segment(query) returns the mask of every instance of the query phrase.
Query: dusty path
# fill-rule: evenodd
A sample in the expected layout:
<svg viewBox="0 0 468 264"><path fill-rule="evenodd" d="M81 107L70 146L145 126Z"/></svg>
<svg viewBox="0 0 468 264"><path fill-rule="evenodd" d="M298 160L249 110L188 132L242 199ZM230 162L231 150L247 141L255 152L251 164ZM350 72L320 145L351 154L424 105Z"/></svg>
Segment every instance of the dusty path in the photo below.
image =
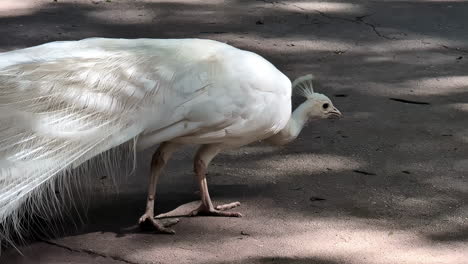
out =
<svg viewBox="0 0 468 264"><path fill-rule="evenodd" d="M319 79L317 90L331 96L346 118L335 122L325 121L311 124L296 142L280 149L259 145L250 146L221 155L215 160L208 177L215 202L241 201L245 217L238 219L208 218L185 218L175 227L177 234L173 236L121 231L134 224L144 209L146 177L150 153L140 154L140 170L122 189L119 198L100 202L84 227L72 235L45 242L37 242L22 248L25 258L12 251L4 252L0 263L188 263L192 264L259 263L324 263L328 264L405 263L411 264L468 263L468 33L468 2L464 1L232 1L154 1L87 0L67 1L3 0L0 4L0 50L5 51L55 40L76 39L95 36L135 38L140 37L169 38L196 37L216 39L257 52L270 60L292 78L312 71ZM164 211L195 199L190 160L192 153L186 149L173 160L159 187L158 211Z"/></svg>

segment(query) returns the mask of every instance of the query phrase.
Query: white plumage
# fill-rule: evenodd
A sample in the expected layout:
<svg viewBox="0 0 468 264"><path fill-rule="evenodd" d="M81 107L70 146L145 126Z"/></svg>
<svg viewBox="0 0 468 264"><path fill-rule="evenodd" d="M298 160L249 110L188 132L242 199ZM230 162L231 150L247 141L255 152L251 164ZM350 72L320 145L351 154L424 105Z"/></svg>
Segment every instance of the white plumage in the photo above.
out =
<svg viewBox="0 0 468 264"><path fill-rule="evenodd" d="M40 197L53 189L56 180L71 173L81 164L127 142L129 151L144 149L162 143L153 157L147 209L140 222L150 220L159 231L172 232L153 219L154 193L157 178L171 153L183 144L202 144L194 162L202 195L202 206L195 214L203 212L217 215L236 216L240 214L221 212L239 204L214 209L209 198L204 172L211 159L222 149L241 146L264 138L274 144L283 144L295 138L309 118L341 115L326 96L314 93L311 84L312 76L307 76L295 83L307 100L291 115L291 81L270 63L258 55L213 40L187 39L159 40L155 39L138 39L134 40L94 38L78 41L54 42L34 47L0 54L0 224L13 224L14 229L19 229L23 211L49 210ZM6 228L2 236L7 239Z"/></svg>

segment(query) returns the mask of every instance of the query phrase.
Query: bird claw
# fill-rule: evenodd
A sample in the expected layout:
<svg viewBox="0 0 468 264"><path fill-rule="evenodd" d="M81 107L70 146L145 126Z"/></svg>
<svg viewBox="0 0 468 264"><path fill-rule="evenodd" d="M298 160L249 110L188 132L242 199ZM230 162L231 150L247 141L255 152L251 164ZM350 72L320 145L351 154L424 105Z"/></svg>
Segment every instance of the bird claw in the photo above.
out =
<svg viewBox="0 0 468 264"><path fill-rule="evenodd" d="M156 220L153 215L145 213L143 216L141 216L138 222L141 228L144 229L148 229L149 226L156 229L159 233L168 234L175 234L175 232L173 229L167 228L176 224L180 221L177 218L173 219L169 219L161 221Z"/></svg>
<svg viewBox="0 0 468 264"><path fill-rule="evenodd" d="M228 212L224 211L227 210L240 206L240 202L233 202L233 203L222 205L216 206L216 208L208 208L203 205L203 204L198 208L189 213L189 216L195 216L199 215L208 216L231 217L240 217L244 216L241 213L237 212Z"/></svg>
<svg viewBox="0 0 468 264"><path fill-rule="evenodd" d="M159 221L163 226L167 228L168 227L170 227L175 225L181 221L177 218L173 218L171 219L163 219L159 220ZM154 218L157 222L156 218Z"/></svg>
<svg viewBox="0 0 468 264"><path fill-rule="evenodd" d="M237 201L232 203L221 205L219 205L215 207L216 210L223 211L231 209L237 207L241 205L240 202Z"/></svg>

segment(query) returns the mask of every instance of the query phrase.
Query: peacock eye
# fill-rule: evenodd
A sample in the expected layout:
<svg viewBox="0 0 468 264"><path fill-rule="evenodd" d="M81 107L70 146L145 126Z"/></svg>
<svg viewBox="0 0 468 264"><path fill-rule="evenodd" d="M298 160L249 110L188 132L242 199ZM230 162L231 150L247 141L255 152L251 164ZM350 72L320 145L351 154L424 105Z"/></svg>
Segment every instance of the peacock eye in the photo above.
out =
<svg viewBox="0 0 468 264"><path fill-rule="evenodd" d="M322 109L327 109L329 106L328 102L327 104L326 102L325 105L324 103L322 107L324 108Z"/></svg>

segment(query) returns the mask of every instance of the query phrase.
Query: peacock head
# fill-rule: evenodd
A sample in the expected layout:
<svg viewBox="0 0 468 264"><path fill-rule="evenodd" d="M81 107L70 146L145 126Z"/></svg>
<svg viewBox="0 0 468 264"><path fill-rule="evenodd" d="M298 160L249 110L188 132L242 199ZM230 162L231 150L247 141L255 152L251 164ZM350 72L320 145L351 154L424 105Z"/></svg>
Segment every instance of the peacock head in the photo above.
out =
<svg viewBox="0 0 468 264"><path fill-rule="evenodd" d="M313 82L314 77L310 74L297 78L292 85L294 92L306 98L306 100L303 104L307 111L308 117L312 119L322 119L326 118L333 119L342 118L342 113L336 108L328 97L322 94L314 92L312 80Z"/></svg>

